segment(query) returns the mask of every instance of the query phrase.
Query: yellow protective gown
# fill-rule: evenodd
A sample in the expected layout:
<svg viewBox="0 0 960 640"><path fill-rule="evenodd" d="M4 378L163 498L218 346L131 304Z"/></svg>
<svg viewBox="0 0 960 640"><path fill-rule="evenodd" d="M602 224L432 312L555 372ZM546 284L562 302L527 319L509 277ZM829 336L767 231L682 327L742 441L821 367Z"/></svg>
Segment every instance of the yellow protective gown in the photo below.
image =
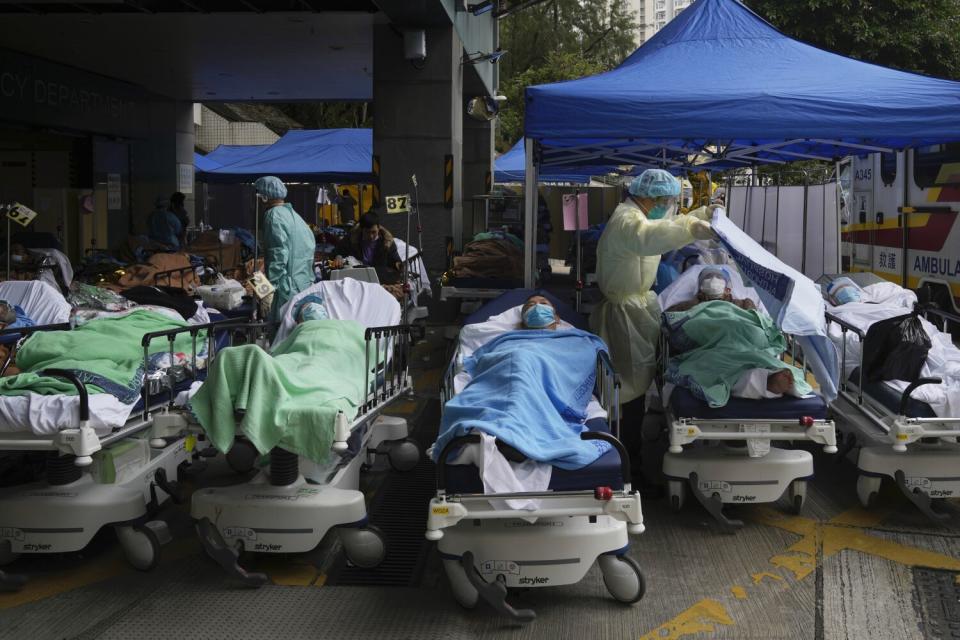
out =
<svg viewBox="0 0 960 640"><path fill-rule="evenodd" d="M660 331L660 310L656 295L652 290L662 254L682 247L694 241L689 229L695 219L707 219L709 212L705 207L685 215L650 221L636 203L628 199L616 208L603 232L597 248L597 281L604 298L590 316L591 330L602 338L609 348L612 362L622 381L620 402L628 402L645 394L654 375L657 345Z"/></svg>

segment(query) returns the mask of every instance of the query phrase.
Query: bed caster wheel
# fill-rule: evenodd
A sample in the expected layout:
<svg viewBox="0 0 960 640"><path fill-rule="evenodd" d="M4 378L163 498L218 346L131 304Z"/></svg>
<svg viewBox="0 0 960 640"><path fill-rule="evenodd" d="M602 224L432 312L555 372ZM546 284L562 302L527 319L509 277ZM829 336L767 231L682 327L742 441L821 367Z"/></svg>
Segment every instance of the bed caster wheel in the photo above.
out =
<svg viewBox="0 0 960 640"><path fill-rule="evenodd" d="M387 454L388 460L392 469L399 472L408 472L415 468L421 459L421 453L420 446L413 439L407 438L390 444Z"/></svg>
<svg viewBox="0 0 960 640"><path fill-rule="evenodd" d="M882 482L882 477L868 476L862 474L858 476L857 485L857 492L860 503L865 508L872 508L876 504L881 486Z"/></svg>
<svg viewBox="0 0 960 640"><path fill-rule="evenodd" d="M255 447L250 441L243 439L236 439L225 457L228 465L235 473L244 474L253 469L259 455Z"/></svg>
<svg viewBox="0 0 960 640"><path fill-rule="evenodd" d="M679 512L684 506L686 499L686 481L670 480L668 482L668 492L671 510L674 512Z"/></svg>
<svg viewBox="0 0 960 640"><path fill-rule="evenodd" d="M351 564L364 569L372 569L381 564L386 554L386 545L383 533L376 527L371 524L363 528L342 528L339 533L347 559Z"/></svg>
<svg viewBox="0 0 960 640"><path fill-rule="evenodd" d="M805 501L807 490L807 481L803 480L794 480L790 485L788 491L791 512L798 515L800 514Z"/></svg>
<svg viewBox="0 0 960 640"><path fill-rule="evenodd" d="M161 542L155 530L147 525L137 525L135 526L120 526L115 529L128 562L136 569L140 571L151 571L159 562Z"/></svg>
<svg viewBox="0 0 960 640"><path fill-rule="evenodd" d="M10 540L0 540L0 567L10 564L19 558L21 554L12 550L12 544Z"/></svg>
<svg viewBox="0 0 960 640"><path fill-rule="evenodd" d="M645 593L645 580L638 564L630 556L601 555L598 560L606 588L613 598L620 602L627 604L632 604L640 600Z"/></svg>
<svg viewBox="0 0 960 640"><path fill-rule="evenodd" d="M479 592L470 581L463 567L459 561L455 559L444 559L443 563L446 575L454 598L459 605L466 609L473 609L476 605L479 599Z"/></svg>

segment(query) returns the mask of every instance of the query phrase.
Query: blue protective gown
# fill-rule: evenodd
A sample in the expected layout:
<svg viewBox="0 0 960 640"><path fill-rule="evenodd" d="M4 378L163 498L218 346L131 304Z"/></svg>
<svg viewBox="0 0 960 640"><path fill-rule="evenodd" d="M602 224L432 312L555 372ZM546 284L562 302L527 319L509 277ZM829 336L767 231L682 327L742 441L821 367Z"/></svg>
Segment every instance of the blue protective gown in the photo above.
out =
<svg viewBox="0 0 960 640"><path fill-rule="evenodd" d="M156 210L148 217L148 237L152 240L176 249L180 249L179 237L182 231L182 227L180 222L174 213L166 210Z"/></svg>
<svg viewBox="0 0 960 640"><path fill-rule="evenodd" d="M282 308L289 300L315 282L314 265L315 239L313 233L289 202L269 208L265 213L263 243L265 254L265 266L267 279L275 286L275 291L269 320L274 321L280 320Z"/></svg>

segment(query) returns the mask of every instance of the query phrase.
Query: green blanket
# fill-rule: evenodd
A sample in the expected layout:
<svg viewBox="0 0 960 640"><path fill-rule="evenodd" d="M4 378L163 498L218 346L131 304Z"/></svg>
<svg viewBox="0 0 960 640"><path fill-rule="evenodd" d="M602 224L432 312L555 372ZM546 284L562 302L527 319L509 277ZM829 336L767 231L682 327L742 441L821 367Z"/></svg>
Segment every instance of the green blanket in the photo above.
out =
<svg viewBox="0 0 960 640"><path fill-rule="evenodd" d="M728 402L731 390L743 373L750 369L759 368L774 370L789 369L793 375L795 388L798 394L805 395L812 391L801 370L787 364L778 358L786 349L786 341L781 331L769 317L755 310L745 310L724 301L701 303L689 311L665 312L663 319L671 345L671 357L666 370L666 380L689 389L712 407L722 407Z"/></svg>
<svg viewBox="0 0 960 640"><path fill-rule="evenodd" d="M70 331L39 332L28 339L16 354L16 365L23 372L15 376L0 378L0 395L24 395L28 393L47 395L76 395L77 391L74 385L62 379L35 375L37 371L50 368L72 370L92 393L110 393L126 404L134 404L139 397L144 376L142 338L147 333L187 326L186 322L174 320L150 310L137 310L123 317L95 319ZM192 341L188 333L177 337L173 351L188 354L192 352ZM150 352L155 357L168 352L168 340L156 339L151 343ZM206 343L198 338L198 349Z"/></svg>
<svg viewBox="0 0 960 640"><path fill-rule="evenodd" d="M365 356L364 328L356 322L345 320L316 320L302 323L269 354L254 344L222 349L210 366L207 379L193 398L191 405L194 414L215 446L223 452L230 450L236 435L236 410L245 411L240 426L244 433L262 454L278 446L322 464L328 459L334 436L334 421L338 411L343 411L351 421L363 399Z"/></svg>

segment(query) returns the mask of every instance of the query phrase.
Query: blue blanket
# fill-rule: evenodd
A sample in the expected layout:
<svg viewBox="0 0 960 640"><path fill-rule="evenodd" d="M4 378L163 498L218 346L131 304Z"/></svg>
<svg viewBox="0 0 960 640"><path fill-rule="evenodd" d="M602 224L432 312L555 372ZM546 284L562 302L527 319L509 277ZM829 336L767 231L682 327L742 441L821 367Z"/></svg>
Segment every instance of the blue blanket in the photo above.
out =
<svg viewBox="0 0 960 640"><path fill-rule="evenodd" d="M578 469L590 464L607 451L609 445L599 441L582 441L579 434L587 429L583 424L595 384L597 354L607 348L599 338L581 330L572 329L563 331L525 330L507 332L478 349L463 365L473 379L462 392L447 402L434 451L435 461L449 440L475 429L488 433L532 459L566 469Z"/></svg>

